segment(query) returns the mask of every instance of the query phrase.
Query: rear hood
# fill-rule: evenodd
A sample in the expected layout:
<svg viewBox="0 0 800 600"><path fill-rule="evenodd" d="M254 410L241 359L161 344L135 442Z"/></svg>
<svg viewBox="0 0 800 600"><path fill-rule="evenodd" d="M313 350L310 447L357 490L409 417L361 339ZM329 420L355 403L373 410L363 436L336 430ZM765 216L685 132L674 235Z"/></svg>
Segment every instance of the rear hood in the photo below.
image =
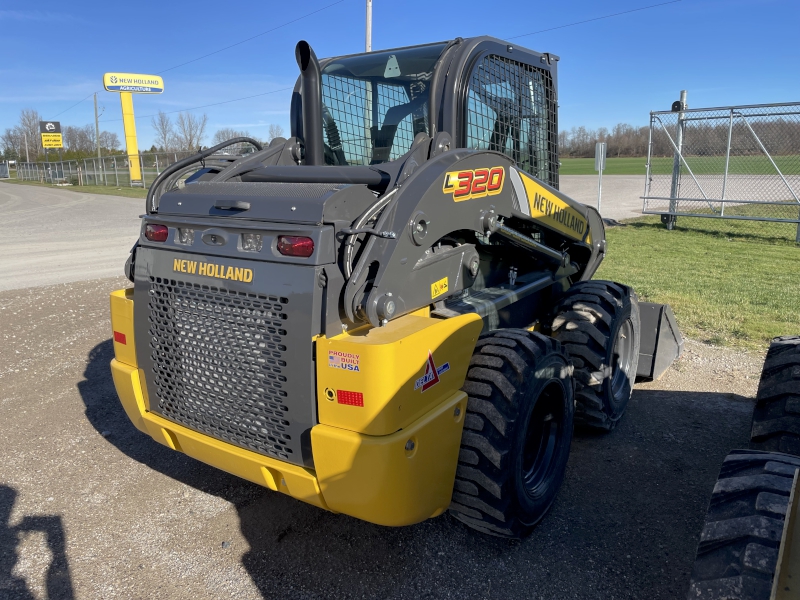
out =
<svg viewBox="0 0 800 600"><path fill-rule="evenodd" d="M171 191L160 198L158 215L232 218L283 223L318 224L340 220L352 221L375 200L375 195L364 185L316 183L239 182L197 182L186 185L183 189Z"/></svg>

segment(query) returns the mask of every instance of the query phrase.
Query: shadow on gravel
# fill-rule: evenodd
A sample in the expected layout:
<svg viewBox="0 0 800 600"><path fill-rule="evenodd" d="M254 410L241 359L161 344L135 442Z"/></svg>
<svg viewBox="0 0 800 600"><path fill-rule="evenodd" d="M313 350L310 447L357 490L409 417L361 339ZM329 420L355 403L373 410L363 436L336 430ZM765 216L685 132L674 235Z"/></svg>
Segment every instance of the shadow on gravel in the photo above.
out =
<svg viewBox="0 0 800 600"><path fill-rule="evenodd" d="M49 566L45 575L46 596L50 599L70 600L74 598L73 588L65 548L65 533L61 517L56 515L34 515L24 516L18 525L11 526L9 521L17 495L15 488L0 484L0 596L12 600L26 600L35 598L24 579L12 574L19 558L17 550L21 535L38 532L44 534L46 543L51 555Z"/></svg>
<svg viewBox="0 0 800 600"><path fill-rule="evenodd" d="M79 385L89 422L101 433L108 432L107 440L133 459L194 488L219 496L237 507L241 531L249 546L241 562L263 597L322 598L380 597L423 598L595 598L668 599L685 597L703 518L722 460L732 448L747 447L753 401L733 394L672 392L636 389L625 417L613 432L603 435L576 433L564 483L552 509L529 538L520 543L479 535L445 515L408 528L384 528L326 512L221 472L158 444L132 427L117 399L107 364L113 356L112 342L102 342L90 352L84 380Z"/></svg>

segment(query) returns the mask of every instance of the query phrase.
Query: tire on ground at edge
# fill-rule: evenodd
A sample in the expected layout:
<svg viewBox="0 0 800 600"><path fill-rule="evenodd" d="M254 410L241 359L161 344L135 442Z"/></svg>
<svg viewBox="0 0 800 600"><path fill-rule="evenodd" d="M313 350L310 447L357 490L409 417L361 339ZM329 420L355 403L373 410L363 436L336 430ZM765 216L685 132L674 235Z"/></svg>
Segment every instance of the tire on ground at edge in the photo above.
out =
<svg viewBox="0 0 800 600"><path fill-rule="evenodd" d="M474 352L463 389L469 396L451 508L452 515L474 529L493 535L518 539L527 535L548 511L563 480L572 437L574 409L574 387L571 363L558 342L543 335L525 330L508 329L491 332L480 337ZM541 486L530 485L530 493L526 490L523 464L527 463L524 447L528 430L537 432L535 423L540 423L552 445L553 452L549 467L541 469ZM554 409L537 420L542 411L548 412L550 406Z"/></svg>
<svg viewBox="0 0 800 600"><path fill-rule="evenodd" d="M769 600L790 493L796 468L800 467L800 458L784 454L745 450L734 450L724 460L718 480L714 488L693 567L688 598L695 600Z"/></svg>
<svg viewBox="0 0 800 600"><path fill-rule="evenodd" d="M560 340L573 363L576 386L576 424L587 428L608 431L614 428L624 413L633 390L639 358L641 322L638 299L631 287L609 281L591 280L578 283L571 287L557 305L551 328L553 338ZM615 361L613 354L614 343L627 319L631 321L633 334L632 355L623 387L615 395L612 390Z"/></svg>
<svg viewBox="0 0 800 600"><path fill-rule="evenodd" d="M784 452L793 455L800 456L800 336L787 336L774 339L769 348L761 375L752 422L750 447L759 450Z"/></svg>

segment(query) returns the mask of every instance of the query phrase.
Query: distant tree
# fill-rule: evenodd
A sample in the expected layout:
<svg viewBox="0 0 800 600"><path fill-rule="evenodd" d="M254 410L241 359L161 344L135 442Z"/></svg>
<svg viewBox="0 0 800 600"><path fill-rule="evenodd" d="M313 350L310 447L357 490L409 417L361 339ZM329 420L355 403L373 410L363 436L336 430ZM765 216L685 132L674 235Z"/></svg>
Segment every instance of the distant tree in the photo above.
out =
<svg viewBox="0 0 800 600"><path fill-rule="evenodd" d="M268 130L268 137L267 141L270 142L274 139L284 136L284 131L281 125L275 124L270 124Z"/></svg>
<svg viewBox="0 0 800 600"><path fill-rule="evenodd" d="M159 110L158 115L153 117L151 121L151 125L156 132L156 140L159 145L165 151L169 151L173 149L176 143L174 128L170 118L167 114Z"/></svg>
<svg viewBox="0 0 800 600"><path fill-rule="evenodd" d="M212 145L216 145L236 137L252 137L250 133L246 130L240 131L230 128L223 128L216 131L212 140Z"/></svg>
<svg viewBox="0 0 800 600"><path fill-rule="evenodd" d="M39 123L43 118L40 113L34 109L23 109L20 114L19 122L18 126L24 137L27 133L27 140L31 156L31 160L36 160L38 154L43 153L39 128Z"/></svg>
<svg viewBox="0 0 800 600"><path fill-rule="evenodd" d="M119 149L121 144L119 139L116 133L105 131L101 131L99 136L100 140L100 146L105 149L109 151L115 151Z"/></svg>
<svg viewBox="0 0 800 600"><path fill-rule="evenodd" d="M180 112L178 116L176 124L176 136L179 147L183 150L197 150L200 146L205 135L205 131L208 120L207 113L200 116L196 116L190 113L186 113Z"/></svg>

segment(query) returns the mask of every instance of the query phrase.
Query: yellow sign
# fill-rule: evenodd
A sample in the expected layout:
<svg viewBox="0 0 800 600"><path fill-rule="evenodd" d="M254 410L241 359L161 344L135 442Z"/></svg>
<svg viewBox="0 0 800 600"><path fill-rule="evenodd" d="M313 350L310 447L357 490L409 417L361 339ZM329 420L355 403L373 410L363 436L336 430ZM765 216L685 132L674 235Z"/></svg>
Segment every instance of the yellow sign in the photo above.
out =
<svg viewBox="0 0 800 600"><path fill-rule="evenodd" d="M41 133L42 147L47 149L54 148L63 148L63 139L61 133Z"/></svg>
<svg viewBox="0 0 800 600"><path fill-rule="evenodd" d="M579 212L547 190L533 179L522 172L518 172L524 184L530 209L531 217L550 228L562 233L575 240L583 240L588 225L587 221Z"/></svg>
<svg viewBox="0 0 800 600"><path fill-rule="evenodd" d="M154 75L123 73L105 73L103 79L104 88L108 91L115 92L126 92L150 94L161 94L164 90L164 82L162 77Z"/></svg>
<svg viewBox="0 0 800 600"><path fill-rule="evenodd" d="M442 295L447 293L449 290L448 279L449 278L445 277L431 284L431 299L434 299Z"/></svg>

